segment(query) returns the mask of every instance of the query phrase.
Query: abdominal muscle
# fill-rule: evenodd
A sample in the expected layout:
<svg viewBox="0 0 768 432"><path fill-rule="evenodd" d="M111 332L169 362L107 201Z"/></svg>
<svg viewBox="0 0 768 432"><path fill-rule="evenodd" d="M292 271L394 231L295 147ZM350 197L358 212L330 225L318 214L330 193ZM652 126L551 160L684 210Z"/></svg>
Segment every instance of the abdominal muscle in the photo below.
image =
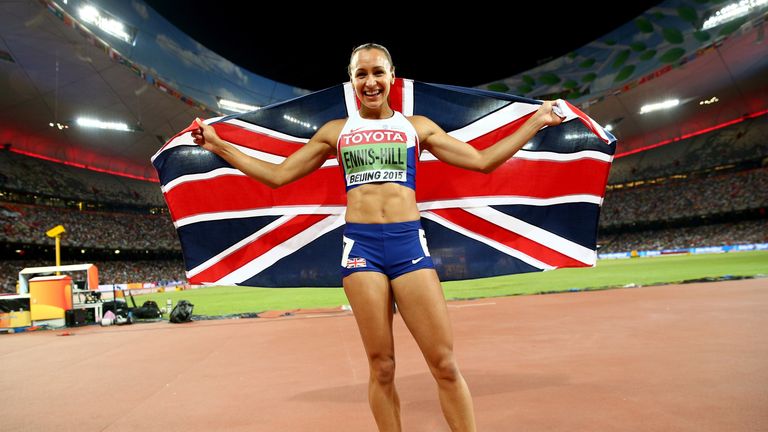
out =
<svg viewBox="0 0 768 432"><path fill-rule="evenodd" d="M416 202L415 191L407 187L394 183L376 183L363 185L350 190L347 194L347 207L345 221L353 223L367 223L374 224L393 223L419 220L420 216Z"/></svg>

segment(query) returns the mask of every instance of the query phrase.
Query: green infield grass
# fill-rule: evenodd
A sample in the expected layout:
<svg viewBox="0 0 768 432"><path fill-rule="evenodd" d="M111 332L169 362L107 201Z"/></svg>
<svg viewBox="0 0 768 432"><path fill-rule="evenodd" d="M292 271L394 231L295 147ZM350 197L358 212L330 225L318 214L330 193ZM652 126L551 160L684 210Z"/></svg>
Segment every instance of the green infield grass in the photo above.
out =
<svg viewBox="0 0 768 432"><path fill-rule="evenodd" d="M738 277L768 275L768 251L756 251L721 254L674 256L613 260L600 260L596 268L577 268L470 280L443 282L447 299L463 299L582 290L604 289L614 287L654 285L709 278ZM138 305L151 298L163 308L169 298L175 303L180 299L185 299L195 304L194 313L200 315L224 315L272 310L288 310L333 307L338 307L348 303L342 288L262 288L231 286L218 286L181 291L134 296Z"/></svg>

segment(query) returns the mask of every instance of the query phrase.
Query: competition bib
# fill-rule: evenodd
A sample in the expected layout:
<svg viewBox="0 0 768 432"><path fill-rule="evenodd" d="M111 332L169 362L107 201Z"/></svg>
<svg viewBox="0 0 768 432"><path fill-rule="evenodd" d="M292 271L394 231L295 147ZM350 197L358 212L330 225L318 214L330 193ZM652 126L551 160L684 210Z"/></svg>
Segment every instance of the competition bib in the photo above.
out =
<svg viewBox="0 0 768 432"><path fill-rule="evenodd" d="M340 161L343 165L348 186L377 182L405 182L407 169L407 148L406 137L403 132L388 130L368 130L340 136Z"/></svg>

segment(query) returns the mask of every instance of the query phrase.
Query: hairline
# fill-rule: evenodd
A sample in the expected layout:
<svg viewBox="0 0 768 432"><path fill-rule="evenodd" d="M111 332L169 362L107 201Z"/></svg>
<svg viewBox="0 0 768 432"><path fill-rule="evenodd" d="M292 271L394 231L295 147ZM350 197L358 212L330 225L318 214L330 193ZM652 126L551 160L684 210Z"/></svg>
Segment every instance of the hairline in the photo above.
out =
<svg viewBox="0 0 768 432"><path fill-rule="evenodd" d="M350 59L348 67L348 74L351 78L352 74L352 61L355 55L361 51L374 49L378 50L384 54L390 65L389 71L393 73L395 68L393 62L391 55L386 47L382 45L375 43L365 43L354 48L350 56Z"/></svg>

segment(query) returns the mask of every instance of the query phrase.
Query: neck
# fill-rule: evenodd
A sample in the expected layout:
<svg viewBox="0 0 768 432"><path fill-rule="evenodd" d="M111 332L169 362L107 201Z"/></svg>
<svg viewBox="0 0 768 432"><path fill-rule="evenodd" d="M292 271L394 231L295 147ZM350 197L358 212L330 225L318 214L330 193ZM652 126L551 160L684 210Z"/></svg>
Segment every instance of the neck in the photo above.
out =
<svg viewBox="0 0 768 432"><path fill-rule="evenodd" d="M361 117L367 119L384 119L392 117L394 115L394 111L387 105L374 109L368 108L362 105L358 112Z"/></svg>

